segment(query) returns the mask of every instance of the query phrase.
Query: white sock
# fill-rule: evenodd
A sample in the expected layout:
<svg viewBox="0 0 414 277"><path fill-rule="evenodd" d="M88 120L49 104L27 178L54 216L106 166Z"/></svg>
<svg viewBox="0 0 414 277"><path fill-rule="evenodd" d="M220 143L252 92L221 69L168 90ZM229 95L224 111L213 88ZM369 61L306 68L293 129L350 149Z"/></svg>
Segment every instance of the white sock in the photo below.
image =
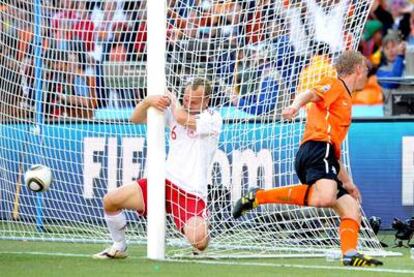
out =
<svg viewBox="0 0 414 277"><path fill-rule="evenodd" d="M112 215L104 214L107 225L110 232L111 237L114 243L113 246L114 247L118 250L124 251L126 248L125 229L127 224L125 215L122 211L120 213Z"/></svg>

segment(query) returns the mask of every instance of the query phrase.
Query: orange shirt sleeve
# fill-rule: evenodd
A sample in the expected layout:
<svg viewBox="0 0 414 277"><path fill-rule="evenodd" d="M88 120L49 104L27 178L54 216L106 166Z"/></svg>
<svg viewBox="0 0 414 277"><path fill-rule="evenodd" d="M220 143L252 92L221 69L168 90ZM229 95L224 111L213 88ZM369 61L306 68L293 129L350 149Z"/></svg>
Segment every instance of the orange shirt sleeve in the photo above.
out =
<svg viewBox="0 0 414 277"><path fill-rule="evenodd" d="M328 107L329 106L340 96L341 90L335 89L334 90L334 85L332 80L328 78L324 78L313 88L313 92L317 94L318 96L322 98L322 102L324 103L324 107Z"/></svg>

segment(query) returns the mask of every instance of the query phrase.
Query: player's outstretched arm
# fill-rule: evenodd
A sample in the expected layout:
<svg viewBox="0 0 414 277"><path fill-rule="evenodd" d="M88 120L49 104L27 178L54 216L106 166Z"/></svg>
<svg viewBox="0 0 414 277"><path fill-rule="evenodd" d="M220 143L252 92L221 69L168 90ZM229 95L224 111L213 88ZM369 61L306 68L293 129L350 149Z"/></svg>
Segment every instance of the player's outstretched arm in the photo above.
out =
<svg viewBox="0 0 414 277"><path fill-rule="evenodd" d="M296 97L293 103L282 111L282 116L284 119L291 120L295 118L300 108L310 102L317 102L321 100L321 97L316 94L313 90L307 90Z"/></svg>
<svg viewBox="0 0 414 277"><path fill-rule="evenodd" d="M144 100L137 104L130 118L131 122L136 123L146 123L147 115L147 111L149 107L153 107L161 111L164 111L171 103L170 98L165 95L154 95L152 96L147 96Z"/></svg>

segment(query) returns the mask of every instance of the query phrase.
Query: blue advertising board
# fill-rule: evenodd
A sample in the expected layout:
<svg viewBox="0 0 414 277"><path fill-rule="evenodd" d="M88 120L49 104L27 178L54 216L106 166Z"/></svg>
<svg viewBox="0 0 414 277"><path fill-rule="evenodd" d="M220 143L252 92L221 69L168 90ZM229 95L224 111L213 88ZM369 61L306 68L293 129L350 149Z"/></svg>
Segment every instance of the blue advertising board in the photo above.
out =
<svg viewBox="0 0 414 277"><path fill-rule="evenodd" d="M56 180L44 201L44 218L58 218L62 220L86 221L101 215L101 198L107 190L144 176L146 149L145 135L146 129L144 125L120 125L107 123L81 124L46 124L42 131L43 142L41 147L31 135L31 125L0 125L0 131L4 139L0 140L1 173L2 191L1 199L10 199L16 187L16 173L22 160L26 171L28 164L43 163L51 166ZM353 123L349 136L352 175L363 196L363 208L368 216L377 215L383 219L383 228L390 228L393 217L405 219L414 216L414 122L388 122L369 121ZM293 170L292 159L285 159L294 155L297 147L284 147L292 138L292 134L299 136L300 125L287 125L281 126L275 123L257 123L244 126L241 133L240 125L225 124L220 139L220 148L215 157L214 172L210 172L211 183L221 185L230 190L234 200L249 186L260 186L268 188L280 184L287 185L298 181L282 173ZM35 216L35 196L24 187L20 195L21 207L20 213L26 217ZM13 205L12 201L0 201L0 218L8 218ZM282 139L275 140L276 136Z"/></svg>
<svg viewBox="0 0 414 277"><path fill-rule="evenodd" d="M386 121L380 122L376 121L356 122L351 127L349 136L351 164L352 174L355 182L360 188L363 198L362 205L367 216L380 216L383 220L382 228L391 228L391 223L394 217L402 219L406 219L414 216L414 120L405 122L391 121Z"/></svg>

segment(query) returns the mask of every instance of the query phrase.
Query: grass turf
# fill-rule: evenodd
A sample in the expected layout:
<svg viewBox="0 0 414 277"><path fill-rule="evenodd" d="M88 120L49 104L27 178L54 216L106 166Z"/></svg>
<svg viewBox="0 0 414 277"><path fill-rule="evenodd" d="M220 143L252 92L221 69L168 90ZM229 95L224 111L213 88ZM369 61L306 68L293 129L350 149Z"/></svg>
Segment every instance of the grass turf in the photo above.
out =
<svg viewBox="0 0 414 277"><path fill-rule="evenodd" d="M89 255L102 250L105 245L97 244L89 244L44 242L10 241L0 241L0 276L100 276L192 276L215 276L322 276L414 276L414 261L410 257L410 252L408 248L402 248L388 249L403 253L403 256L382 258L385 266L372 269L377 271L367 271L363 269L355 269L342 267L339 262L328 262L323 258L292 258L240 259L205 260L197 261L193 260L157 262L145 259L146 248L143 246L131 245L129 249L130 258L123 260L92 260ZM387 243L392 244L392 236L382 236Z"/></svg>

